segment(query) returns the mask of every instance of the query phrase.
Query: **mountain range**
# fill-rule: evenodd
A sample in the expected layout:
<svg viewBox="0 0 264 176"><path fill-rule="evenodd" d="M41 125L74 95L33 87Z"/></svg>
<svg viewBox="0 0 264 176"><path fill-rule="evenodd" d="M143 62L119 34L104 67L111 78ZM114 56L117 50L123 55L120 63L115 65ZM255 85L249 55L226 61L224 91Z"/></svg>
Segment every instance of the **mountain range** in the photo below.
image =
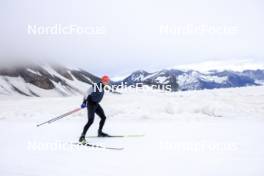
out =
<svg viewBox="0 0 264 176"><path fill-rule="evenodd" d="M16 95L40 97L45 96L67 96L83 94L90 85L100 80L98 76L92 74L82 69L72 69L59 65L50 65L46 64L42 65L38 64L26 64L18 66L0 67L0 96L9 96ZM111 84L118 85L124 83L129 86L137 83L141 83L145 85L170 85L173 91L200 90L204 89L227 88L236 87L255 86L264 85L264 70L259 69L255 70L231 71L221 71L213 70L205 72L201 72L194 70L164 69L159 71L151 73L143 70L139 70L134 72L125 78L118 81L111 81Z"/></svg>
<svg viewBox="0 0 264 176"><path fill-rule="evenodd" d="M26 65L3 67L0 68L0 95L19 95L40 97L45 96L66 96L82 94L92 83L100 81L98 77L84 70L80 69L70 69L62 66L56 65L47 65L41 66L37 64L24 64Z"/></svg>
<svg viewBox="0 0 264 176"><path fill-rule="evenodd" d="M226 88L237 87L254 86L263 85L264 81L264 70L245 70L241 72L235 71L221 71L213 70L205 72L201 72L194 70L188 70L182 71L184 70L170 69L166 69L152 73L149 73L143 70L136 71L122 80L116 82L116 84L127 83L127 85L134 85L137 83L141 83L147 85L158 85L162 84L171 85L173 91L182 90L182 91L191 90L213 89L218 88Z"/></svg>

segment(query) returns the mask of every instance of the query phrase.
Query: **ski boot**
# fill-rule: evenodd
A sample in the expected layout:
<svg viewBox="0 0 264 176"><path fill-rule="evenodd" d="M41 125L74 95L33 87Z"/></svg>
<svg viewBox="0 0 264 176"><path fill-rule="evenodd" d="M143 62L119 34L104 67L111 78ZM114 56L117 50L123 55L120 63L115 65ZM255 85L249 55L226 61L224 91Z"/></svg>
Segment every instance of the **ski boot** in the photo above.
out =
<svg viewBox="0 0 264 176"><path fill-rule="evenodd" d="M85 143L86 145L86 141L85 136L81 136L79 139L79 142L84 145Z"/></svg>
<svg viewBox="0 0 264 176"><path fill-rule="evenodd" d="M101 131L98 131L98 137L110 137L110 135Z"/></svg>

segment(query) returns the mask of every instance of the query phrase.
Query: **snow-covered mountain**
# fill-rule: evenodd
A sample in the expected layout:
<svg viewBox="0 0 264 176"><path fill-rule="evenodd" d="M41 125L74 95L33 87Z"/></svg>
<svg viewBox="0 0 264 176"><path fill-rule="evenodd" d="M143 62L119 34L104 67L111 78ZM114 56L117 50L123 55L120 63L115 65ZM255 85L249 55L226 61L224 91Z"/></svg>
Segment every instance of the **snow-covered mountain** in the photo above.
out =
<svg viewBox="0 0 264 176"><path fill-rule="evenodd" d="M170 84L173 90L195 90L208 89L223 88L240 87L262 85L264 81L264 70L245 70L240 72L238 71L221 71L213 70L206 72L201 72L194 70L189 70L166 69L152 73L149 73L143 70L138 71L134 72L123 80L117 82L117 84L123 83L127 83L129 85L133 85L137 83L142 83L147 85L156 84Z"/></svg>
<svg viewBox="0 0 264 176"><path fill-rule="evenodd" d="M139 70L134 72L130 75L121 81L119 81L115 84L125 83L128 85L133 85L137 83L142 83L146 85L171 85L172 88L175 92L178 88L177 79L176 80L176 75L179 74L178 71L174 70L162 70L157 72L151 73L149 73L143 70Z"/></svg>
<svg viewBox="0 0 264 176"><path fill-rule="evenodd" d="M0 67L0 96L20 95L27 96L34 96L38 97L47 96L66 96L82 94L93 82L99 81L98 77L82 69L71 69L63 66L57 65L24 64L19 66ZM142 83L145 85L171 85L172 91L183 90L197 90L206 89L223 88L240 87L256 85L264 85L264 69L237 71L219 71L215 70L203 72L194 70L164 69L159 71L151 73L143 70L136 71L122 80L112 83L117 84L126 83L126 85L134 85L137 83Z"/></svg>
<svg viewBox="0 0 264 176"><path fill-rule="evenodd" d="M42 66L35 64L25 64L25 65L5 67L1 66L0 71L0 95L15 95L34 96L38 97L45 96L65 96L81 94L86 90L88 86L94 82L99 80L99 78L83 70L79 69L70 69L62 66L56 65L48 65Z"/></svg>
<svg viewBox="0 0 264 176"><path fill-rule="evenodd" d="M196 63L180 65L174 66L173 69L184 70L195 70L201 72L207 72L211 70L216 70L221 71L230 70L238 72L242 72L245 70L263 70L264 68L264 63L262 62L258 62L252 59L240 59L238 60L234 59L222 60L217 59L215 60L210 60Z"/></svg>

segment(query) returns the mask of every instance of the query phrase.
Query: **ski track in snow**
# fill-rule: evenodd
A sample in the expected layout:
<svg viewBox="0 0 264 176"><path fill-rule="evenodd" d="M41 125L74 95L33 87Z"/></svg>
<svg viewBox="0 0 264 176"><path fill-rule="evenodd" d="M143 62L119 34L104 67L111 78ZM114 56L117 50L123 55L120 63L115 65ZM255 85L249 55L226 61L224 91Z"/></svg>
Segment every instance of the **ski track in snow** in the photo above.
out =
<svg viewBox="0 0 264 176"><path fill-rule="evenodd" d="M88 138L89 143L111 147L125 147L123 151L116 151L90 148L81 146L77 149L72 149L69 142L76 142L87 119L85 110L84 110L46 126L36 127L37 124L76 108L82 101L82 96L66 97L33 98L29 97L1 97L0 104L1 109L0 116L0 147L0 175L7 176L31 176L55 176L59 175L70 176L76 175L80 176L85 175L127 175L131 176L140 175L179 175L183 176L187 175L220 176L226 175L251 176L262 176L264 172L263 164L264 160L264 141L264 87L249 87L245 88L179 92L169 94L147 92L141 93L106 94L102 104L108 118L105 127L105 131L111 134L145 134L145 137L131 138L111 138L107 139L95 138ZM66 149L47 148L33 149L29 146L33 144L64 144ZM98 117L86 135L96 135L99 119Z"/></svg>

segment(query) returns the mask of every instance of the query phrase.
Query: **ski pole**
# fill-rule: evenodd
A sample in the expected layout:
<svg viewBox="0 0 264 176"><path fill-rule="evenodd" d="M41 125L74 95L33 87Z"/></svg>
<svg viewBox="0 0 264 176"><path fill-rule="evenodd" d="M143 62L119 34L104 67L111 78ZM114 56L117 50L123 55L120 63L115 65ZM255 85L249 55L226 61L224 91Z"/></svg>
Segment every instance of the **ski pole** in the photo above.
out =
<svg viewBox="0 0 264 176"><path fill-rule="evenodd" d="M38 124L37 123L37 127L41 126L45 124L51 123L63 118L64 117L65 117L72 114L81 110L83 108L78 108L76 109L75 109L71 111L61 115L57 117L51 119L42 123Z"/></svg>

